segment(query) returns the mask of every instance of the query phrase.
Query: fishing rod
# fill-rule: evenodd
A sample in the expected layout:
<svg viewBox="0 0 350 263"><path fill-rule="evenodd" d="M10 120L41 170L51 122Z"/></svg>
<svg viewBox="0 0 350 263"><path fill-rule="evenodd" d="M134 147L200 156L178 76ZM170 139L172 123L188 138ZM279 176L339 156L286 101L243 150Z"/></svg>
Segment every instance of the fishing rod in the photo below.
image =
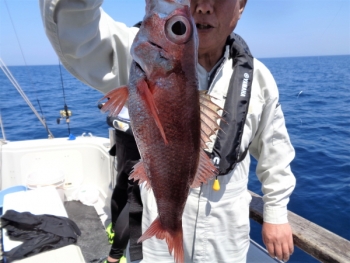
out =
<svg viewBox="0 0 350 263"><path fill-rule="evenodd" d="M34 88L37 102L41 113L41 117L38 113L27 97L24 92L15 79L5 64L0 58L1 61L0 66L3 71L8 78L18 91L22 97L24 99L43 125L46 130L47 133L49 138L54 138L53 134L52 133L49 129L45 119L41 105L39 100L37 94L36 86L33 83L31 76L28 71L28 67L21 44L20 43L18 35L9 9L6 0L4 0L5 5L16 37L17 42L19 46L24 63L31 83Z"/></svg>
<svg viewBox="0 0 350 263"><path fill-rule="evenodd" d="M64 109L62 110L60 110L60 118L57 118L57 124L60 124L61 119L65 119L68 128L68 132L70 138L71 136L70 123L70 118L72 115L71 109L70 111L66 103L66 99L65 90L64 86L62 73L60 59L59 61L59 65L61 84L63 96L64 102Z"/></svg>
<svg viewBox="0 0 350 263"><path fill-rule="evenodd" d="M3 140L6 141L6 137L3 124L2 119L1 108L0 111L0 125L2 133Z"/></svg>
<svg viewBox="0 0 350 263"><path fill-rule="evenodd" d="M4 73L17 90L20 94L24 100L32 110L39 120L43 125L46 129L50 138L54 138L53 134L52 133L49 129L45 121L39 114L24 92L21 87L16 80L1 58L0 59L0 67Z"/></svg>

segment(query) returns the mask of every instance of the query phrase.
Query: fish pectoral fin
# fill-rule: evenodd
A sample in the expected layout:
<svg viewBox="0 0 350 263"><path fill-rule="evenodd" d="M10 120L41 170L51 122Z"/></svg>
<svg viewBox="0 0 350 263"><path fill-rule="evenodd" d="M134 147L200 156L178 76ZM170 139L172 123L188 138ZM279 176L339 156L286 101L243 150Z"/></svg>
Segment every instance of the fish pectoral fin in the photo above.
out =
<svg viewBox="0 0 350 263"><path fill-rule="evenodd" d="M147 182L146 187L147 189L151 189L151 185L148 176L147 178L146 169L145 171L144 165L142 161L140 161L133 167L133 171L130 173L129 180L139 181L138 184L139 185L144 182Z"/></svg>
<svg viewBox="0 0 350 263"><path fill-rule="evenodd" d="M106 94L100 101L107 98L109 99L102 107L100 111L105 112L109 111L109 116L115 117L118 115L125 104L128 98L129 93L128 91L128 87L126 86L122 86L118 88L116 88Z"/></svg>
<svg viewBox="0 0 350 263"><path fill-rule="evenodd" d="M201 150L200 155L199 163L195 177L193 182L190 188L194 188L198 187L203 183L207 184L209 179L210 180L218 174L218 170L214 165L211 160L205 152L204 150Z"/></svg>
<svg viewBox="0 0 350 263"><path fill-rule="evenodd" d="M146 103L147 106L151 113L152 117L153 117L158 128L160 132L165 144L167 145L168 143L163 127L159 119L158 115L158 111L154 101L153 96L150 90L148 85L144 79L142 79L138 81L137 86L139 93L142 98Z"/></svg>

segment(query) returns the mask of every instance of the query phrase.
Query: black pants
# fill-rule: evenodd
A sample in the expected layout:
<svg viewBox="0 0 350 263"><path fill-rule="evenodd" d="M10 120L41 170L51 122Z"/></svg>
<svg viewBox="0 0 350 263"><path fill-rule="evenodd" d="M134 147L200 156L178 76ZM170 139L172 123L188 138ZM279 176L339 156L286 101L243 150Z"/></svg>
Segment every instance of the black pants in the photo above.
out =
<svg viewBox="0 0 350 263"><path fill-rule="evenodd" d="M128 179L130 173L133 167L140 159L139 152L134 137L127 133L117 130L116 131L116 141L115 154L117 161L117 182L112 195L111 204L112 223L115 234L112 246L109 255L113 258L120 258L123 254L123 252L127 245L129 239L136 241L141 235L142 204L139 191L138 183ZM139 259L140 255L133 259L132 246L140 247L140 245L131 245L130 252L133 260ZM130 231L130 225L140 225L136 232L133 226Z"/></svg>

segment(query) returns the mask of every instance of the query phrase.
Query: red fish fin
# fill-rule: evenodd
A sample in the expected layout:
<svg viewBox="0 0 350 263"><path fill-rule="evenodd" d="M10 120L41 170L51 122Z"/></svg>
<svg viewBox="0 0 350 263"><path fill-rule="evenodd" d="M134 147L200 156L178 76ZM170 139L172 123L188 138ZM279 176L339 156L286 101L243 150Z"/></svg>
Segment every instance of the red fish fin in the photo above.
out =
<svg viewBox="0 0 350 263"><path fill-rule="evenodd" d="M141 242L145 240L154 236L159 239L165 239L166 242L168 246L169 252L171 255L174 250L174 258L176 263L183 263L184 261L183 238L183 233L182 228L175 232L170 232L163 228L160 221L159 217L157 217L146 231L138 240L138 242Z"/></svg>
<svg viewBox="0 0 350 263"><path fill-rule="evenodd" d="M195 188L200 186L202 182L203 183L207 184L208 181L218 174L218 170L217 169L214 165L211 160L205 152L204 150L201 150L200 155L199 163L197 171L193 182L191 186L191 188Z"/></svg>
<svg viewBox="0 0 350 263"><path fill-rule="evenodd" d="M201 122L201 140L205 143L210 141L210 136L216 133L216 131L220 129L220 127L217 122L218 119L222 120L220 121L225 121L218 113L219 110L223 110L223 109L214 103L211 99L212 97L205 91L199 91L200 97Z"/></svg>
<svg viewBox="0 0 350 263"><path fill-rule="evenodd" d="M158 117L158 111L155 104L152 93L151 92L149 89L148 85L144 79L142 79L137 83L137 87L140 94L146 103L153 117L160 132L165 144L168 144L163 127Z"/></svg>
<svg viewBox="0 0 350 263"><path fill-rule="evenodd" d="M146 171L144 167L144 165L142 161L140 161L134 166L132 172L130 173L129 180L133 180L132 179L135 181L139 180L138 184L140 185L141 183L146 182L147 182L146 186L148 190L149 189L151 188L151 185L148 177L147 176Z"/></svg>
<svg viewBox="0 0 350 263"><path fill-rule="evenodd" d="M109 115L115 117L117 116L125 104L128 98L129 93L128 92L128 87L126 86L121 86L121 87L114 89L106 94L101 100L108 98L110 99L104 104L102 108L101 107L102 112L106 112L109 111Z"/></svg>

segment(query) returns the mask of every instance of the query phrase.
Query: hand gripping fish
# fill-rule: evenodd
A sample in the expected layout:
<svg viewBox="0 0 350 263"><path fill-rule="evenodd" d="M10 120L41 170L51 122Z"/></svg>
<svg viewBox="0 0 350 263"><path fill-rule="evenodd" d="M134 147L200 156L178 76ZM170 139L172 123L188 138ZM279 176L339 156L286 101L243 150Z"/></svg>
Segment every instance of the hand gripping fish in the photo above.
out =
<svg viewBox="0 0 350 263"><path fill-rule="evenodd" d="M209 138L219 127L217 123L219 116L217 112L220 108L211 101L209 95L198 91L198 81L196 72L198 40L196 28L190 12L189 0L146 0L146 14L131 49L131 54L134 60L131 66L128 86L118 87L104 96L109 99L103 106L102 111L109 111L109 116L117 116L126 102L129 112L131 125L141 156L141 160L135 167L129 179L139 180L139 184L145 182L147 187L152 189L156 200L158 211L158 216L144 234L140 237L139 242L154 236L167 242L170 255L172 252L177 263L184 261L182 220L182 216L190 187L198 187L217 174L216 168L204 151L205 145Z"/></svg>

